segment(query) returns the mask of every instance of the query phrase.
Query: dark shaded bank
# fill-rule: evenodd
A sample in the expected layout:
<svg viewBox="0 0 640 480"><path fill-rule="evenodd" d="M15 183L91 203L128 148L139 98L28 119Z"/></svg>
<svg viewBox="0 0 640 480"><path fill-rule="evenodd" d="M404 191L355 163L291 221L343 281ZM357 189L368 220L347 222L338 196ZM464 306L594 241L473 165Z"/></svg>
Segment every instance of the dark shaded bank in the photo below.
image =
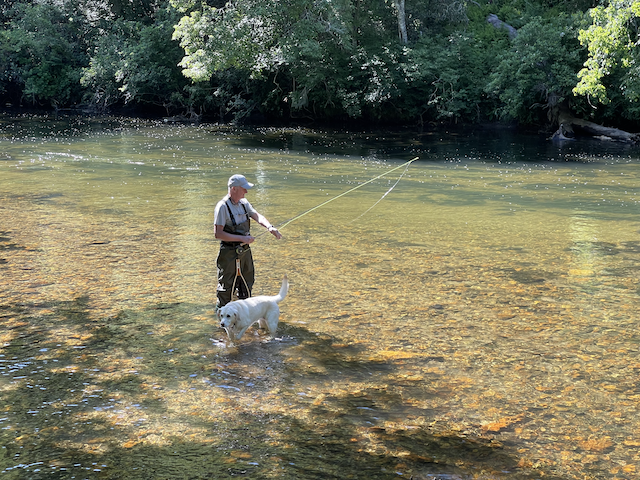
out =
<svg viewBox="0 0 640 480"><path fill-rule="evenodd" d="M0 116L20 118L38 117L51 118L58 120L113 119L160 122L168 124L180 124L189 125L210 124L233 127L264 128L311 128L342 132L357 132L364 133L378 129L407 133L437 132L446 135L451 133L457 136L472 136L477 132L511 133L533 135L550 136L553 132L553 128L542 129L530 126L520 125L516 122L506 122L502 121L474 123L455 123L440 121L421 123L413 121L401 122L395 121L354 119L346 118L337 121L317 120L306 118L285 119L269 117L262 114L255 114L236 121L230 116L222 118L214 114L179 114L167 116L164 109L135 105L112 108L107 112L99 112L89 105L80 105L70 108L51 109L7 106L0 110Z"/></svg>

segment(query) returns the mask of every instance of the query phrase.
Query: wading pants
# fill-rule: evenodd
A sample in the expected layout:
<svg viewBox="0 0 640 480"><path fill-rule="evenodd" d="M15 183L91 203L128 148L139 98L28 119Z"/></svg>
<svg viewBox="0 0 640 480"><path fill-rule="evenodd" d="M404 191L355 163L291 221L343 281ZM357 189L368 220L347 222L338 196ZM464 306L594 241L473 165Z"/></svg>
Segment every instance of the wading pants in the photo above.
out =
<svg viewBox="0 0 640 480"><path fill-rule="evenodd" d="M233 293L232 289L235 281L235 288L238 298L242 299L250 297L255 278L253 261L251 249L246 245L242 247L242 253L238 253L236 245L228 245L222 244L220 250L217 260L218 283L217 290L217 303L218 307L222 307L231 301ZM239 274L236 279L236 259L240 258L240 269L244 282Z"/></svg>

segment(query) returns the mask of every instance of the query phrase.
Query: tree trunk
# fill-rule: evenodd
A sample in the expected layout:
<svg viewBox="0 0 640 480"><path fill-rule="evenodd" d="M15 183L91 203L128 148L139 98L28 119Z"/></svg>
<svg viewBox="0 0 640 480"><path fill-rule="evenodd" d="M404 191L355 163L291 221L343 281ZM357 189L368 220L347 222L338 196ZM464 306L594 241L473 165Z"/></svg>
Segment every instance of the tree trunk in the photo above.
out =
<svg viewBox="0 0 640 480"><path fill-rule="evenodd" d="M394 0L395 5L397 12L397 17L399 33L400 41L404 44L408 44L408 37L406 23L405 0Z"/></svg>

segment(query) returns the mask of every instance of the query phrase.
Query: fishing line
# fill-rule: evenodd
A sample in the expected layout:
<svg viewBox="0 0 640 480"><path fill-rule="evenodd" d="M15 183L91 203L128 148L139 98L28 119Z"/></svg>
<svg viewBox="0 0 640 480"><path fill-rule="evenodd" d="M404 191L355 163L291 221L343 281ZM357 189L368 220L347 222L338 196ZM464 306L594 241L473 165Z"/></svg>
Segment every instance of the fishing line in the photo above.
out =
<svg viewBox="0 0 640 480"><path fill-rule="evenodd" d="M419 159L419 157L416 157L408 161L381 174L338 195L300 214L295 216L288 220L278 225L278 229L281 229L291 223L337 199L350 193L401 168L405 167L405 171L400 177L394 186L389 189L377 203L378 203L392 190L402 177L411 163ZM268 232L264 232L256 237L263 235ZM366 213L373 207L371 207Z"/></svg>
<svg viewBox="0 0 640 480"><path fill-rule="evenodd" d="M412 160L406 164L406 168L405 169L397 180L389 190L376 202L373 205L360 215L354 219L353 219L351 223L355 222L356 221L362 217L370 211L379 203L393 190L403 177L406 173L408 169L411 162L417 159L417 157Z"/></svg>

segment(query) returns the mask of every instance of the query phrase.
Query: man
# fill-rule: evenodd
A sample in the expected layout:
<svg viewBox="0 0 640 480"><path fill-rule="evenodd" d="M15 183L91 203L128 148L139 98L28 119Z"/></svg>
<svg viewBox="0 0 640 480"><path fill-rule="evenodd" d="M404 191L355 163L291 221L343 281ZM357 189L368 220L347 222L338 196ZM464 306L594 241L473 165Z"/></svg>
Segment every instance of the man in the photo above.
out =
<svg viewBox="0 0 640 480"><path fill-rule="evenodd" d="M237 289L238 298L250 298L255 277L252 253L249 246L255 239L250 233L250 218L254 220L264 227L278 239L282 238L280 232L244 198L248 190L255 186L242 175L237 174L230 177L228 181L228 193L216 206L214 216L215 238L221 241L220 250L217 260L218 283L217 290L217 309L231 302L233 291Z"/></svg>

